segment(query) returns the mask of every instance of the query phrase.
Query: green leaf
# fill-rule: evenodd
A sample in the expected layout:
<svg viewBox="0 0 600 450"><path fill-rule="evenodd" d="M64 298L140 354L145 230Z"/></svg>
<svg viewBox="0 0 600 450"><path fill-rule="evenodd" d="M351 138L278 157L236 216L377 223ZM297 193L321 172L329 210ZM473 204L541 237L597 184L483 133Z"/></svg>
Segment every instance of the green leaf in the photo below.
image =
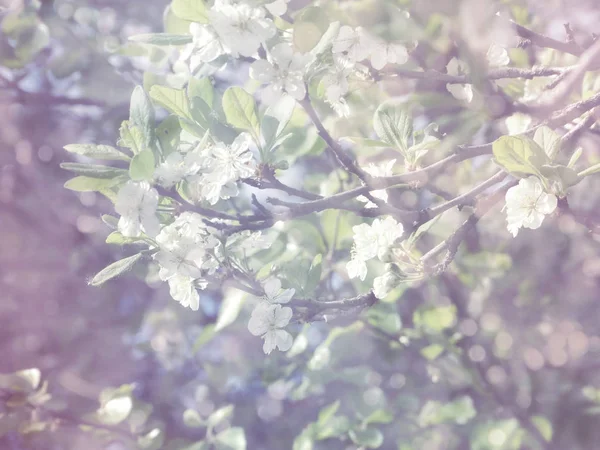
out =
<svg viewBox="0 0 600 450"><path fill-rule="evenodd" d="M552 440L553 432L553 427L551 422L545 417L540 415L536 415L531 418L533 423L540 432L540 433L547 442L549 442Z"/></svg>
<svg viewBox="0 0 600 450"><path fill-rule="evenodd" d="M310 294L314 293L321 279L322 267L322 254L317 254L314 258L308 271L304 292Z"/></svg>
<svg viewBox="0 0 600 450"><path fill-rule="evenodd" d="M224 297L215 326L215 332L217 332L234 322L242 308L244 301L243 294L236 291L231 291Z"/></svg>
<svg viewBox="0 0 600 450"><path fill-rule="evenodd" d="M293 42L294 46L299 52L304 53L311 51L315 48L329 27L330 23L326 13L322 8L315 6L311 6L303 9L299 15L295 18L293 28Z"/></svg>
<svg viewBox="0 0 600 450"><path fill-rule="evenodd" d="M468 396L463 396L446 404L436 401L429 401L424 405L419 414L418 422L421 427L425 427L445 423L454 423L462 425L466 424L476 416L477 412L474 407L473 400Z"/></svg>
<svg viewBox="0 0 600 450"><path fill-rule="evenodd" d="M230 418L232 416L234 409L234 405L226 405L228 406L222 407L215 411L208 417L207 421L207 425L209 428L213 428L219 424L223 421Z"/></svg>
<svg viewBox="0 0 600 450"><path fill-rule="evenodd" d="M296 103L294 99L286 95L285 97L273 105L272 105L266 110L261 122L261 133L266 144L265 147L269 150L273 149L278 138L282 136L284 130L291 118L295 108Z"/></svg>
<svg viewBox="0 0 600 450"><path fill-rule="evenodd" d="M340 400L338 400L321 409L319 413L317 422L322 424L329 420L329 419L333 417L339 408L340 404Z"/></svg>
<svg viewBox="0 0 600 450"><path fill-rule="evenodd" d="M183 414L183 421L186 426L192 428L201 428L206 426L204 421L201 417L198 412L192 409L186 409Z"/></svg>
<svg viewBox="0 0 600 450"><path fill-rule="evenodd" d="M168 33L151 33L149 34L142 34L136 35L129 37L130 41L161 46L168 45L183 45L191 43L193 39L191 35L180 35Z"/></svg>
<svg viewBox="0 0 600 450"><path fill-rule="evenodd" d="M134 156L130 164L129 170L129 174L132 180L137 181L148 180L152 180L155 168L155 158L153 152L149 150L145 150L140 153Z"/></svg>
<svg viewBox="0 0 600 450"><path fill-rule="evenodd" d="M128 161L132 158L113 147L106 145L82 144L71 144L65 146L64 149L70 152L92 158L103 160L115 160Z"/></svg>
<svg viewBox="0 0 600 450"><path fill-rule="evenodd" d="M228 123L237 128L249 131L255 134L259 129L259 122L256 110L256 106L253 97L243 89L239 87L230 87L224 93L222 101L223 109Z"/></svg>
<svg viewBox="0 0 600 450"><path fill-rule="evenodd" d="M551 162L554 159L560 150L561 146L561 137L555 132L547 126L542 126L536 129L533 139L544 151L548 157Z"/></svg>
<svg viewBox="0 0 600 450"><path fill-rule="evenodd" d="M422 327L431 332L435 333L439 333L448 328L452 327L456 321L456 308L453 304L448 306L434 307L432 308L420 309L414 312L413 321L416 326Z"/></svg>
<svg viewBox="0 0 600 450"><path fill-rule="evenodd" d="M117 144L124 147L130 148L134 155L139 153L145 149L146 137L141 129L129 121L127 120L122 122L120 129L120 138Z"/></svg>
<svg viewBox="0 0 600 450"><path fill-rule="evenodd" d="M159 428L155 428L150 431L144 435L140 436L137 440L137 444L141 449L146 450L160 450L163 446L165 436L163 431Z"/></svg>
<svg viewBox="0 0 600 450"><path fill-rule="evenodd" d="M412 118L406 107L396 101L387 101L378 107L374 114L373 123L375 131L379 138L390 145L396 148L405 155L409 146L409 140L413 134Z"/></svg>
<svg viewBox="0 0 600 450"><path fill-rule="evenodd" d="M129 270L142 258L142 254L139 253L132 256L122 259L111 264L102 270L94 276L94 278L88 283L93 286L98 286L104 283L109 280L114 278Z"/></svg>
<svg viewBox="0 0 600 450"><path fill-rule="evenodd" d="M126 181L127 177L121 175L111 179L95 178L84 176L78 176L67 181L63 186L67 189L79 192L86 192L101 191Z"/></svg>
<svg viewBox="0 0 600 450"><path fill-rule="evenodd" d="M185 20L202 23L208 23L208 15L206 7L203 0L173 0L171 6L172 12L178 17Z"/></svg>
<svg viewBox="0 0 600 450"><path fill-rule="evenodd" d="M332 417L328 420L324 422L315 424L316 433L314 437L318 440L323 440L341 436L347 433L350 427L350 423L349 419L345 416L339 416L335 417Z"/></svg>
<svg viewBox="0 0 600 450"><path fill-rule="evenodd" d="M133 401L131 397L126 395L122 396L117 396L105 402L97 412L97 419L104 424L111 425L116 425L127 419L133 408Z"/></svg>
<svg viewBox="0 0 600 450"><path fill-rule="evenodd" d="M171 115L164 119L156 129L156 135L161 147L163 156L166 156L178 149L180 141L180 137L181 127L179 122L179 118L175 115Z"/></svg>
<svg viewBox="0 0 600 450"><path fill-rule="evenodd" d="M549 163L549 159L546 154L535 141L524 136L502 136L493 143L493 152L496 163L515 176L523 178L529 175L540 175L539 169L541 166Z"/></svg>
<svg viewBox="0 0 600 450"><path fill-rule="evenodd" d="M445 350L443 346L438 344L430 344L420 350L421 355L427 359L427 360L432 361L434 360L441 355L444 351Z"/></svg>
<svg viewBox="0 0 600 450"><path fill-rule="evenodd" d="M101 216L101 220L108 226L115 231L118 227L118 218L107 214L105 214Z"/></svg>
<svg viewBox="0 0 600 450"><path fill-rule="evenodd" d="M383 435L378 429L370 428L363 429L365 430L357 429L350 430L349 435L352 441L357 445L362 446L368 448L378 448L382 445L384 440Z"/></svg>
<svg viewBox="0 0 600 450"><path fill-rule="evenodd" d="M246 450L246 441L245 434L243 428L238 427L234 427L225 430L215 437L215 442L217 450Z"/></svg>
<svg viewBox="0 0 600 450"><path fill-rule="evenodd" d="M216 333L214 324L210 324L205 326L200 334L196 339L194 343L192 351L194 353L199 352L200 348L210 341L214 337Z"/></svg>
<svg viewBox="0 0 600 450"><path fill-rule="evenodd" d="M581 156L584 150L580 147L578 147L574 152L571 157L566 167L573 168Z"/></svg>
<svg viewBox="0 0 600 450"><path fill-rule="evenodd" d="M123 169L100 165L73 163L61 163L60 166L63 169L74 173L92 178L111 179L118 176L127 175L127 171Z"/></svg>
<svg viewBox="0 0 600 450"><path fill-rule="evenodd" d="M210 79L206 77L199 79L192 77L189 81L187 89L188 95L191 101L195 96L200 98L212 109L214 102L214 88Z"/></svg>
<svg viewBox="0 0 600 450"><path fill-rule="evenodd" d="M383 409L378 409L370 414L370 415L363 420L363 425L374 424L386 424L391 423L394 419L394 415L390 412Z"/></svg>
<svg viewBox="0 0 600 450"><path fill-rule="evenodd" d="M180 117L191 119L189 108L188 99L185 91L162 86L154 85L150 91L150 97L161 106Z"/></svg>
<svg viewBox="0 0 600 450"><path fill-rule="evenodd" d="M129 122L139 129L142 133L144 137L144 147L149 148L154 139L154 131L155 119L154 108L147 94L141 86L136 86L132 94L130 102L130 115Z"/></svg>
<svg viewBox="0 0 600 450"><path fill-rule="evenodd" d="M313 440L310 434L303 432L295 438L293 445L293 450L313 450Z"/></svg>

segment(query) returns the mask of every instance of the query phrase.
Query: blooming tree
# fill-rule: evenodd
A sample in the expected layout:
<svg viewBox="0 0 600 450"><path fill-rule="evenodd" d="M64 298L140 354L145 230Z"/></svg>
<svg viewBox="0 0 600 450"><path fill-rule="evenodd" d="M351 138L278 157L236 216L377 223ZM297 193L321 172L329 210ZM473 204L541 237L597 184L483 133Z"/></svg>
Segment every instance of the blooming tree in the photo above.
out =
<svg viewBox="0 0 600 450"><path fill-rule="evenodd" d="M97 287L135 268L167 285L171 299L198 315L204 298L216 289L224 293L216 323L204 328L198 341L201 346L237 320L245 320L247 333L270 359L285 351L291 360L308 349L310 324L323 321L344 324L332 329L304 363L308 372L295 394L300 398L311 396L310 383L320 375L322 384L341 375L324 371L337 360L330 347L346 334L371 329L388 343L390 351L407 347L414 340L427 342L418 351L427 361L479 362L468 328L452 328L459 322L469 325L469 309L456 299L454 264L470 264L465 248L482 227L487 245L496 248L554 227L562 217L569 217L577 227L597 232L597 226L568 202L600 168L577 144L583 135L598 133L600 40L562 41L535 32L516 11L495 2L485 18L492 31L476 42L463 41L456 30L424 28L407 2L385 2L387 26L361 19L361 13L338 2L309 3L302 7L293 2L172 0L165 13L165 32L132 36L130 40L142 49L162 52L162 58L130 96L129 118L122 123L116 144L70 144L64 148L78 159L61 166L76 175L64 187L78 192L100 192L114 204L114 212L101 218L111 232L106 242L126 248L129 255L109 265L89 281ZM293 449L311 449L319 442L334 438L360 448L416 448L427 439L419 435L387 437L379 428L395 417L382 407L354 419L338 413L339 400L322 409L317 421L298 431ZM493 427L482 419L471 436L472 448L545 448L550 441L547 417L522 415L518 403L504 405L511 416ZM420 428L471 423L481 407L467 391L446 404L429 400L414 418ZM205 421L191 408L183 415L187 425L209 429L199 448L246 448L238 428L212 433L231 410L218 410ZM131 391L115 391L103 397L97 416L106 424L119 423L134 409ZM429 286L440 303L418 305L411 313L412 328L405 334L396 307L414 286ZM460 374L488 386L487 373L476 363ZM162 432L149 431L146 448L160 448ZM466 448L458 436L450 448Z"/></svg>

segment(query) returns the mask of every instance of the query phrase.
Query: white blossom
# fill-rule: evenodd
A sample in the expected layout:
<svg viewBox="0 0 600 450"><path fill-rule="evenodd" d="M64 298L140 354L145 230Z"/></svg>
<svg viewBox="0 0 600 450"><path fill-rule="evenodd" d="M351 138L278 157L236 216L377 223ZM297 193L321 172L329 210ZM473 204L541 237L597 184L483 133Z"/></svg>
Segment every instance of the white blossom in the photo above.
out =
<svg viewBox="0 0 600 450"><path fill-rule="evenodd" d="M118 229L124 236L131 237L137 237L143 232L152 238L160 232L160 222L156 214L159 196L156 190L150 186L149 182L137 182L129 181L119 190L115 206L116 212L121 215L118 224Z"/></svg>
<svg viewBox="0 0 600 450"><path fill-rule="evenodd" d="M291 288L282 290L282 286L281 282L278 278L274 277L270 277L264 282L263 287L265 294L262 299L269 303L276 304L278 303L283 304L287 303L291 300L295 293L295 289Z"/></svg>
<svg viewBox="0 0 600 450"><path fill-rule="evenodd" d="M377 299L381 299L385 298L389 293L397 284L397 276L393 272L388 270L384 274L380 276L375 278L373 282L373 293Z"/></svg>
<svg viewBox="0 0 600 450"><path fill-rule="evenodd" d="M447 83L446 86L447 90L458 100L464 101L468 103L472 102L473 96L473 90L471 84L465 84ZM454 76L462 75L466 73L466 69L462 62L461 62L456 58L452 58L447 65L446 69L448 74Z"/></svg>
<svg viewBox="0 0 600 450"><path fill-rule="evenodd" d="M274 16L281 16L285 14L287 10L290 0L276 0L263 6Z"/></svg>
<svg viewBox="0 0 600 450"><path fill-rule="evenodd" d="M354 73L354 63L344 56L338 55L333 55L333 64L329 66L327 73L323 77L321 81L325 90L325 99L340 116L346 116L350 113L344 97L349 92L349 77Z"/></svg>
<svg viewBox="0 0 600 450"><path fill-rule="evenodd" d="M252 176L256 172L257 165L253 155L249 150L250 138L247 133L241 133L230 146L222 143L218 143L211 148L211 162L210 169L212 173L217 175L224 185L228 182Z"/></svg>
<svg viewBox="0 0 600 450"><path fill-rule="evenodd" d="M510 58L507 50L499 45L493 43L490 46L486 54L486 58L489 66L492 67L500 67L508 65L510 62Z"/></svg>
<svg viewBox="0 0 600 450"><path fill-rule="evenodd" d="M358 277L362 280L366 277L367 270L365 262L376 257L380 260L384 260L389 249L400 236L404 233L403 226L390 216L382 220L378 218L374 220L372 225L362 224L353 227L354 237L354 242L351 261L347 263L347 267L348 273L351 278Z"/></svg>
<svg viewBox="0 0 600 450"><path fill-rule="evenodd" d="M505 119L505 122L509 135L516 135L524 133L528 129L531 127L532 117L529 115L521 113L515 113Z"/></svg>
<svg viewBox="0 0 600 450"><path fill-rule="evenodd" d="M223 54L227 54L228 50L222 39L217 32L211 25L195 23L189 24L193 42L184 49L183 56L189 55L190 61L190 69L193 73L202 63L207 63L213 61Z"/></svg>
<svg viewBox="0 0 600 450"><path fill-rule="evenodd" d="M199 294L194 284L194 278L183 275L177 274L168 279L168 281L171 297L178 302L184 307L188 307L195 312L199 309Z"/></svg>
<svg viewBox="0 0 600 450"><path fill-rule="evenodd" d="M275 35L276 29L272 21L265 17L265 11L261 8L255 8L243 3L238 4L217 4L209 13L209 20L220 40L232 56L236 57L240 55L248 57L254 56L259 48L267 40Z"/></svg>
<svg viewBox="0 0 600 450"><path fill-rule="evenodd" d="M333 53L346 53L347 57L352 61L361 61L365 59L370 55L373 44L372 38L366 33L362 27L353 28L344 24L340 29L336 38L333 43L332 48Z"/></svg>
<svg viewBox="0 0 600 450"><path fill-rule="evenodd" d="M515 237L521 227L535 229L540 227L546 215L550 214L557 208L557 199L555 195L546 193L540 180L536 176L531 176L520 180L518 185L510 188L505 195L507 215L507 229Z"/></svg>
<svg viewBox="0 0 600 450"><path fill-rule="evenodd" d="M394 159L389 161L376 164L371 163L364 168L365 172L374 177L385 177L392 176L392 170L395 163L397 159ZM388 199L388 194L386 189L371 191L372 196L381 200L387 203ZM374 208L378 205L376 205L363 196L360 196L356 199L362 202L366 202L365 208Z"/></svg>
<svg viewBox="0 0 600 450"><path fill-rule="evenodd" d="M371 54L370 59L372 67L377 70L380 70L388 64L405 64L408 60L408 52L405 46L395 43L387 42L378 39L374 41L371 47Z"/></svg>
<svg viewBox="0 0 600 450"><path fill-rule="evenodd" d="M292 336L282 328L288 325L293 313L291 308L287 307L283 307L279 304L273 304L266 302L262 302L255 307L248 324L248 328L251 334L255 336L260 336L264 339L263 350L266 354L270 354L276 347L281 351L286 351L291 348L293 341Z"/></svg>
<svg viewBox="0 0 600 450"><path fill-rule="evenodd" d="M254 62L250 68L250 76L254 79L264 84L268 84L264 91L265 100L269 103L274 103L281 98L282 94L286 93L298 101L302 100L306 95L306 89L304 79L305 71L312 58L310 54L305 54L294 52L293 48L288 43L281 43L276 45L271 49L268 60L261 59Z"/></svg>
<svg viewBox="0 0 600 450"><path fill-rule="evenodd" d="M176 152L171 153L166 157L165 161L156 168L154 175L159 184L166 188L170 188L177 183L199 172L205 165L206 158L205 153L196 150L191 152L184 153Z"/></svg>

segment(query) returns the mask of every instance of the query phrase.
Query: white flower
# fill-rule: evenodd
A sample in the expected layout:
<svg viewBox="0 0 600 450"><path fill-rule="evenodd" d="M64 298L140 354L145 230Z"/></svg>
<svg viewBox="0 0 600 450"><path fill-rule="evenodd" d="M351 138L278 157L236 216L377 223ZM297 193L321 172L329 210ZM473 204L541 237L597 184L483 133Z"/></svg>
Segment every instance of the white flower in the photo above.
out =
<svg viewBox="0 0 600 450"><path fill-rule="evenodd" d="M281 43L276 45L271 49L269 61L262 59L255 61L250 68L250 76L254 79L268 85L264 92L265 100L269 103L273 103L280 99L283 92L287 93L295 99L299 101L305 97L306 91L304 80L304 74L307 67L312 58L310 54L303 54L294 52L292 47L286 43Z"/></svg>
<svg viewBox="0 0 600 450"><path fill-rule="evenodd" d="M270 277L264 282L263 287L265 294L262 299L272 304L278 304L276 303L284 304L289 302L292 298L295 293L295 289L294 288L282 290L281 282L278 278L274 277Z"/></svg>
<svg viewBox="0 0 600 450"><path fill-rule="evenodd" d="M333 55L333 64L328 68L328 72L324 75L321 81L325 90L325 99L340 116L346 116L349 112L348 106L344 98L349 90L349 77L354 73L354 63L347 58L340 55Z"/></svg>
<svg viewBox="0 0 600 450"><path fill-rule="evenodd" d="M546 193L540 180L536 176L532 176L520 180L518 185L510 188L507 192L505 197L507 213L507 229L513 236L517 235L519 228L523 227L525 228L536 229L540 227L546 215L550 214L557 208L557 199L555 195Z"/></svg>
<svg viewBox="0 0 600 450"><path fill-rule="evenodd" d="M367 272L367 267L365 261L354 257L346 265L347 270L349 278L359 278L362 282L366 278Z"/></svg>
<svg viewBox="0 0 600 450"><path fill-rule="evenodd" d="M199 309L199 294L194 285L194 279L184 275L177 274L168 279L170 294L172 298L180 303L184 307L188 307L195 312Z"/></svg>
<svg viewBox="0 0 600 450"><path fill-rule="evenodd" d="M193 38L193 42L183 51L190 54L190 69L193 73L202 63L207 63L213 61L222 55L228 53L228 50L225 46L221 38L213 27L209 25L205 25L197 23L191 23L189 28Z"/></svg>
<svg viewBox="0 0 600 450"><path fill-rule="evenodd" d="M345 25L340 28L337 36L332 45L332 50L334 54L339 53L346 52L348 58L353 61L361 61L365 59L369 56L374 42L360 26L354 29L349 26Z"/></svg>
<svg viewBox="0 0 600 450"><path fill-rule="evenodd" d="M387 271L382 275L375 278L373 282L373 293L377 299L384 299L397 284L397 278L395 274L391 271Z"/></svg>
<svg viewBox="0 0 600 450"><path fill-rule="evenodd" d="M198 172L204 165L205 158L201 152L195 151L184 154L178 152L174 152L168 155L164 162L159 165L156 169L154 175L158 182L165 188L170 188L177 183Z"/></svg>
<svg viewBox="0 0 600 450"><path fill-rule="evenodd" d="M201 268L206 258L206 249L189 238L182 237L174 244L162 249L154 255L154 259L158 262L161 267L159 273L160 278L164 281L175 275L181 275L193 278L199 278L201 275Z"/></svg>
<svg viewBox="0 0 600 450"><path fill-rule="evenodd" d="M277 16L281 16L285 14L287 10L288 4L291 0L275 0L274 2L268 3L264 5L265 7L272 15Z"/></svg>
<svg viewBox="0 0 600 450"><path fill-rule="evenodd" d="M248 326L249 332L255 336L260 336L264 339L263 350L266 354L270 354L276 347L281 351L286 351L291 348L293 341L292 336L286 331L281 328L287 326L292 316L292 309L288 307L283 307L279 304L272 304L264 302L257 305L253 311Z"/></svg>
<svg viewBox="0 0 600 450"><path fill-rule="evenodd" d="M267 40L275 35L276 29L273 23L270 19L265 18L265 11L261 8L254 8L246 4L223 4L215 5L209 14L210 22L214 28L220 39L228 49L229 53L236 58L239 55L249 57L254 56L258 49Z"/></svg>
<svg viewBox="0 0 600 450"><path fill-rule="evenodd" d="M383 177L392 176L392 169L397 159L392 160L375 165L376 164L371 163L363 169L370 175L376 177ZM372 196L381 200L387 203L388 199L388 194L386 189L371 191ZM372 208L376 207L376 205L363 196L360 196L356 199L362 202L366 202L365 208Z"/></svg>
<svg viewBox="0 0 600 450"><path fill-rule="evenodd" d="M119 190L115 206L115 211L121 215L118 224L118 229L124 236L131 237L138 237L142 232L151 237L156 236L160 230L160 222L156 214L159 197L157 191L146 182L138 182L129 181Z"/></svg>
<svg viewBox="0 0 600 450"><path fill-rule="evenodd" d="M486 58L489 66L492 67L500 67L508 65L510 62L510 58L506 49L502 47L495 44L491 44L486 54Z"/></svg>
<svg viewBox="0 0 600 450"><path fill-rule="evenodd" d="M473 98L473 92L471 84L461 84L447 83L446 86L447 90L458 100L465 101L470 104ZM462 75L466 73L466 69L462 62L461 62L456 58L452 58L447 65L446 69L448 74L453 76L457 76Z"/></svg>
<svg viewBox="0 0 600 450"><path fill-rule="evenodd" d="M405 46L399 44L387 42L380 40L375 40L372 46L370 59L372 67L377 70L380 70L388 64L405 64L408 60L408 52Z"/></svg>
<svg viewBox="0 0 600 450"><path fill-rule="evenodd" d="M531 127L532 117L526 114L520 113L515 113L505 119L505 122L509 135L516 135L524 133L528 129Z"/></svg>
<svg viewBox="0 0 600 450"><path fill-rule="evenodd" d="M256 171L257 165L253 155L249 150L250 139L248 133L241 133L232 144L228 146L222 143L218 143L211 148L211 154L212 160L210 168L213 174L217 175L223 184L243 178L247 178L253 175Z"/></svg>
<svg viewBox="0 0 600 450"><path fill-rule="evenodd" d="M354 237L354 242L351 261L347 263L347 267L348 273L351 278L358 277L363 281L366 276L367 269L364 262L376 257L380 260L384 260L389 249L399 237L401 237L404 231L402 225L389 216L382 220L378 218L374 220L372 225L362 224L353 227Z"/></svg>

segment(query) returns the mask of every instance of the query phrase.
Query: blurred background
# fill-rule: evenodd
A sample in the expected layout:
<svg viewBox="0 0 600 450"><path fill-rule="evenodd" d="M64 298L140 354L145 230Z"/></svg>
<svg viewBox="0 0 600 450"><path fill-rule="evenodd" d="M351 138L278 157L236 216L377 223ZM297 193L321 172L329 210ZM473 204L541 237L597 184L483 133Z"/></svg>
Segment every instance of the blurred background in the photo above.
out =
<svg viewBox="0 0 600 450"><path fill-rule="evenodd" d="M130 92L152 66L152 56L125 44L129 35L162 31L166 0L62 0L46 1L0 0L0 374L36 367L47 382L61 424L47 422L38 429L23 429L22 423L7 419L0 400L0 449L136 449L131 437L82 431L78 419L97 410L102 389L130 384L135 399L153 407L148 421L163 430L168 439L157 448L207 448L190 446L206 432L183 421L183 412L191 407L205 417L227 403L235 405L235 415L226 421L244 428L248 449L291 449L293 440L311 423L317 423L319 411L341 398L351 400L344 414L355 422L379 411L394 411L391 417L379 415L373 420L387 436L381 449L425 449L468 448L487 449L538 448L517 431L531 423L553 449L596 449L600 440L600 337L598 301L600 269L599 240L565 215L534 234L498 242L484 232L467 242L469 253L436 283L406 289L397 305L381 305L365 315L364 328L353 334L341 334L323 347L324 339L335 326L343 327L351 323L317 324L301 329L309 350L294 361L279 353L265 359L258 339L250 339L243 321L199 348L199 338L206 326L215 322L221 300L217 293L203 292L201 313L194 315L171 300L166 289L146 273L122 277L100 289L87 286L88 278L113 261L128 255L123 248L104 244L109 231L100 219L113 208L107 199L95 193L75 193L62 188L69 176L58 165L70 158L61 148L70 143L115 143L120 123L128 117ZM599 31L600 7L596 1L523 1L523 7L538 15L548 34L561 39L565 20L583 36ZM444 354L405 331L418 327L417 316L450 340L450 324L467 337L462 341L465 361L450 352ZM416 1L412 7L426 17L456 10L457 2ZM350 443L325 438L336 435L335 425L328 422L315 448L342 449L359 448ZM589 185L574 202L593 215L599 205L597 186ZM598 138L591 134L580 141L586 152L598 154ZM422 304L437 306L435 314L426 318L414 314ZM483 417L475 426L465 426L475 412ZM448 298L462 307L445 311ZM321 378L305 376L318 370ZM402 345L389 345L400 336Z"/></svg>

